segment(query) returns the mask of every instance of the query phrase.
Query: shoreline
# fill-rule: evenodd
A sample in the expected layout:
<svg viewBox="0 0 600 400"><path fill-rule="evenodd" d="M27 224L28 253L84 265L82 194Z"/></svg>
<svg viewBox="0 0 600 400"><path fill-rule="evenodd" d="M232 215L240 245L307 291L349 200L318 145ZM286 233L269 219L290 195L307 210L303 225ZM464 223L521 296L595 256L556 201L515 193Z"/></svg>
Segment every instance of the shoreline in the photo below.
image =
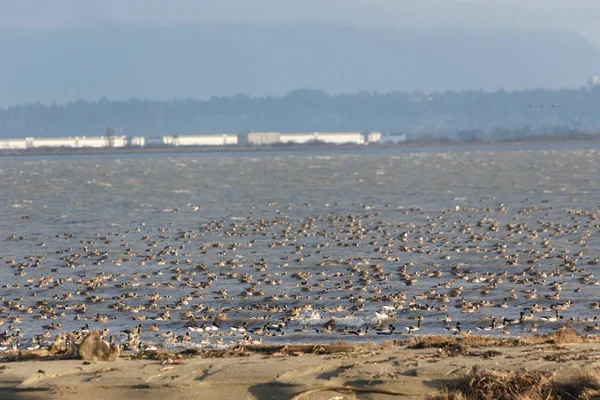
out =
<svg viewBox="0 0 600 400"><path fill-rule="evenodd" d="M234 357L243 356L247 354L262 354L271 355L277 353L285 355L294 355L298 353L324 354L349 353L360 351L382 350L394 348L401 349L414 349L437 348L459 350L464 346L471 348L491 347L514 348L536 345L552 345L556 346L576 344L589 344L600 343L600 334L596 335L581 333L570 327L560 327L552 332L543 334L533 334L517 336L469 334L418 335L412 336L407 339L392 339L378 342L370 341L359 343L342 340L336 342L295 344L291 343L275 344L264 344L236 343L220 349L204 347L204 348L183 347L168 349L162 348L121 353L121 358L153 359L163 359L167 357L198 357L203 358ZM77 358L76 354L68 352L61 354L50 354L49 349L24 350L12 351L8 350L0 354L0 363L43 359L54 360L60 360ZM63 335L59 334L55 340Z"/></svg>
<svg viewBox="0 0 600 400"><path fill-rule="evenodd" d="M552 373L558 378L568 378L581 369L600 366L600 349L597 345L598 337L585 338L565 331L549 335L536 335L536 340L517 345L510 340L486 338L482 336L454 337L432 336L415 337L412 344L400 348L398 343L390 342L380 346L339 344L330 346L250 346L202 355L181 352L177 355L158 352L152 357L122 357L115 362L86 362L76 359L0 362L0 397L4 399L71 399L92 398L131 399L198 398L199 393L206 399L228 398L253 399L330 399L335 396L341 399L359 398L357 393L371 399L389 399L394 398L423 399L439 393L476 371L520 371ZM353 390L339 391L350 386Z"/></svg>
<svg viewBox="0 0 600 400"><path fill-rule="evenodd" d="M360 145L352 144L288 145L266 146L233 145L215 146L140 147L104 148L45 148L20 150L14 149L0 149L0 157L53 156L117 155L158 154L188 154L201 153L206 154L233 153L294 152L343 151L354 151L366 149L370 150L417 149L437 149L476 148L481 147L488 148L509 149L523 147L539 147L570 145L580 146L589 145L600 145L600 138L596 139L572 140L532 140L501 142L463 142L443 141L421 142L407 142L396 144L368 144Z"/></svg>

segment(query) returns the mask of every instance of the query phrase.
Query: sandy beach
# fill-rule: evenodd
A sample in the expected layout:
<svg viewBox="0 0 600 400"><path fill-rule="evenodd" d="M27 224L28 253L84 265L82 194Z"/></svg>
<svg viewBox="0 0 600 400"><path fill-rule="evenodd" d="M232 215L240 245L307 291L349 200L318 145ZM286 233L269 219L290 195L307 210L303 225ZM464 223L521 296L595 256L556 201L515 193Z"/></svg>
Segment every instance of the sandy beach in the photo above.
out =
<svg viewBox="0 0 600 400"><path fill-rule="evenodd" d="M201 356L185 354L154 354L155 359L129 359L125 357L115 362L84 362L80 360L37 360L6 362L0 363L0 398L5 399L163 399L167 398L188 399L387 399L395 398L424 399L437 393L477 370L552 371L558 379L565 379L582 367L598 367L600 357L600 346L596 343L556 344L561 342L550 340L539 344L514 346L506 342L497 342L492 345L471 345L449 338L436 345L426 341L409 346L391 343L380 346L352 346L343 344L327 348L319 346L269 347L245 348L224 352L204 352ZM361 392L328 390L342 387L355 387Z"/></svg>

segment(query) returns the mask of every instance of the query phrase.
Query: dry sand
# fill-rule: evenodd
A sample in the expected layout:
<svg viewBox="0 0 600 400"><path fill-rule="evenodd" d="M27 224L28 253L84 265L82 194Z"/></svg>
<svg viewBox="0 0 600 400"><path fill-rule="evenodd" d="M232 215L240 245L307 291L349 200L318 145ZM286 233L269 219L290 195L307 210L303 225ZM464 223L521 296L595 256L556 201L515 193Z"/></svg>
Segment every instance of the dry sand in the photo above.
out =
<svg viewBox="0 0 600 400"><path fill-rule="evenodd" d="M474 369L519 369L553 371L559 376L567 377L581 366L600 367L600 345L596 343L579 343L566 345L546 344L512 347L482 347L464 348L457 352L447 348L408 349L389 345L385 348L363 348L348 352L312 353L292 350L285 354L277 350L268 354L245 351L242 356L195 357L178 360L130 359L122 358L115 362L101 362L85 363L80 360L52 360L0 362L0 399L162 399L291 399L305 391L318 388L349 386L378 391L391 391L405 394L401 396L364 392L356 393L328 391L308 393L297 398L308 399L422 399L470 373Z"/></svg>

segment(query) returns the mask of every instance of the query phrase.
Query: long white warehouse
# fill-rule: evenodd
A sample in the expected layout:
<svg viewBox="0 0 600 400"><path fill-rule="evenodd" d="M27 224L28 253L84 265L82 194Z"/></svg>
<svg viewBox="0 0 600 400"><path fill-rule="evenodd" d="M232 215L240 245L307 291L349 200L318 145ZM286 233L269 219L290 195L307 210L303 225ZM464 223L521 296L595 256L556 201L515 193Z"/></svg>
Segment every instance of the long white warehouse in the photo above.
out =
<svg viewBox="0 0 600 400"><path fill-rule="evenodd" d="M116 147L123 147L127 145L127 140L125 136L116 136L112 137L80 137L58 138L31 138L25 139L27 143L25 148L56 148L60 147L75 148L93 148Z"/></svg>
<svg viewBox="0 0 600 400"><path fill-rule="evenodd" d="M111 137L75 137L76 147L80 148L89 147L97 148L108 147L123 147L127 145L127 138L124 136L113 136Z"/></svg>
<svg viewBox="0 0 600 400"><path fill-rule="evenodd" d="M312 133L282 133L280 136L280 143L295 143L302 144L300 143L320 142L338 144L365 144L364 135L359 132L340 132L336 133L332 132L316 132Z"/></svg>
<svg viewBox="0 0 600 400"><path fill-rule="evenodd" d="M187 135L167 136L163 136L163 144L173 146L205 146L228 145L234 145L238 144L238 136L235 134L222 134L218 135Z"/></svg>
<svg viewBox="0 0 600 400"><path fill-rule="evenodd" d="M222 146L238 144L238 134L211 134L209 135L171 135L156 137L137 136L128 138L124 136L113 136L46 138L0 139L0 149L56 148L119 148L128 146L139 147L150 145L179 146ZM248 137L248 145L269 145L290 143L303 144L317 143L342 144L356 144L377 143L381 141L389 140L389 136L382 137L381 133L377 132L362 133L358 132L322 132L300 133L260 132L249 132Z"/></svg>
<svg viewBox="0 0 600 400"><path fill-rule="evenodd" d="M130 140L130 144L131 146L144 147L146 144L146 137L140 136L135 136L137 137L132 137Z"/></svg>
<svg viewBox="0 0 600 400"><path fill-rule="evenodd" d="M249 132L248 135L248 144L253 145L271 145L275 144L280 143L281 132Z"/></svg>
<svg viewBox="0 0 600 400"><path fill-rule="evenodd" d="M28 147L28 143L30 139L0 139L0 149L25 149Z"/></svg>
<svg viewBox="0 0 600 400"><path fill-rule="evenodd" d="M68 147L72 148L77 147L75 138L34 138L31 143L30 147L34 148L53 147Z"/></svg>

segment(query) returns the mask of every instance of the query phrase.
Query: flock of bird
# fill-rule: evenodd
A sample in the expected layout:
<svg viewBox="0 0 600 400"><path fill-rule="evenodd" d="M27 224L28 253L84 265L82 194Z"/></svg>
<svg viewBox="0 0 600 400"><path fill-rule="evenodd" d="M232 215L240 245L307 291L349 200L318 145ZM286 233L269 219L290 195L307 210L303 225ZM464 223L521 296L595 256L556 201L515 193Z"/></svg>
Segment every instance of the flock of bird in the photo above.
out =
<svg viewBox="0 0 600 400"><path fill-rule="evenodd" d="M525 202L518 207L487 203L483 198L477 205L453 206L436 212L419 208L397 208L390 204L355 204L355 214L342 214L317 208L310 214L311 204L289 205L268 204L274 212L266 216L247 215L240 219L190 220L191 228L143 223L118 231L84 235L65 231L32 244L30 237L17 231L4 237L1 260L14 274L1 285L0 324L6 328L0 335L0 351L49 346L55 334L68 334L76 341L91 330L100 330L106 338L132 351L171 345L223 346L240 343L324 342L359 336L369 340L401 335L436 334L486 334L509 335L549 331L567 325L588 333L600 330L597 318L600 302L594 301L600 282L594 274L600 259L597 249L599 227L598 210L558 208L546 203ZM10 253L28 247L30 252L21 259Z"/></svg>

